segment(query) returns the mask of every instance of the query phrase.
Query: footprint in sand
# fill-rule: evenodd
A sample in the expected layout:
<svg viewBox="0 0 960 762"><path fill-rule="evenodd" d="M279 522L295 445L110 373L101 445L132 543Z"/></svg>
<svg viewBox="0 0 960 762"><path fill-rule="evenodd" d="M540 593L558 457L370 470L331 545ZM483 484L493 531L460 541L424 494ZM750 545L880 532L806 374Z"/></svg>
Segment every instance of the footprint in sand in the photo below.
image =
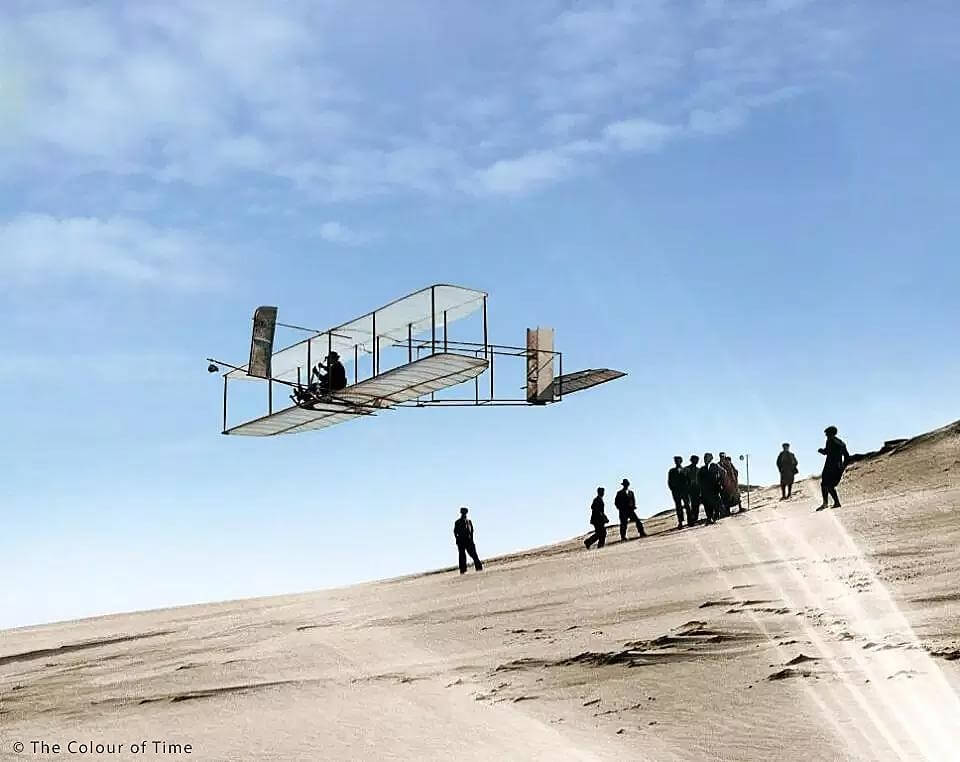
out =
<svg viewBox="0 0 960 762"><path fill-rule="evenodd" d="M817 657L811 657L802 653L785 663L788 666L794 666L803 663L817 661L821 660Z"/></svg>
<svg viewBox="0 0 960 762"><path fill-rule="evenodd" d="M813 674L808 671L794 669L788 667L771 674L766 679L770 681L777 681L794 678L805 677L809 677Z"/></svg>
<svg viewBox="0 0 960 762"><path fill-rule="evenodd" d="M902 677L908 679L912 679L914 676L924 674L913 670L901 670L887 677L888 680Z"/></svg>
<svg viewBox="0 0 960 762"><path fill-rule="evenodd" d="M709 600L699 605L700 610L701 609L719 606L728 606L737 603L734 599L722 599L720 600Z"/></svg>

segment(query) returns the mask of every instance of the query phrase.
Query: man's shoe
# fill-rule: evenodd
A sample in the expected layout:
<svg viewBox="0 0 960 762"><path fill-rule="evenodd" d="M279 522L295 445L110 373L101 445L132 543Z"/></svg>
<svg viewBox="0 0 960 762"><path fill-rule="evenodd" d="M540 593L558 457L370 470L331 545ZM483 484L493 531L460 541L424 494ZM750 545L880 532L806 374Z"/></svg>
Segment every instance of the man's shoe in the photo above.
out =
<svg viewBox="0 0 960 762"><path fill-rule="evenodd" d="M817 510L815 511L821 511L829 507L828 506L826 503L824 503L815 509Z"/></svg>
<svg viewBox="0 0 960 762"><path fill-rule="evenodd" d="M830 507L833 508L838 508L842 507L840 503L835 503Z"/></svg>

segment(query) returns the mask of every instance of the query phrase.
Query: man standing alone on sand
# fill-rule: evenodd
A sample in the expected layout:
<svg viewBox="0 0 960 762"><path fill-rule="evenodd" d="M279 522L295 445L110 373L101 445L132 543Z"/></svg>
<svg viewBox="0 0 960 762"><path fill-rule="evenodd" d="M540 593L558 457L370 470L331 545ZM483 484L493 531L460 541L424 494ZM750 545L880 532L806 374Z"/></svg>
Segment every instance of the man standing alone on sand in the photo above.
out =
<svg viewBox="0 0 960 762"><path fill-rule="evenodd" d="M476 571L481 571L483 567L476 550L474 540L474 532L472 523L467 517L468 509L462 506L460 510L461 515L454 525L454 534L458 552L460 574L464 574L467 569L466 555L469 554L473 562Z"/></svg>
<svg viewBox="0 0 960 762"><path fill-rule="evenodd" d="M583 541L588 550L596 541L598 549L604 547L606 536L606 527L608 519L604 511L604 503L603 499L605 491L604 487L598 487L596 496L592 502L590 523L594 528L595 532Z"/></svg>
<svg viewBox="0 0 960 762"><path fill-rule="evenodd" d="M714 462L712 453L706 452L703 457L704 464L698 471L698 482L707 519L707 523L712 524L719 520L721 507L723 500L722 492L723 476L723 470Z"/></svg>
<svg viewBox="0 0 960 762"><path fill-rule="evenodd" d="M798 462L796 456L791 452L789 443L783 443L781 452L778 456L776 463L780 476L780 484L782 495L781 500L786 500L792 497L792 488L795 476L798 472Z"/></svg>
<svg viewBox="0 0 960 762"><path fill-rule="evenodd" d="M628 522L632 519L638 531L639 537L645 537L646 535L643 525L636 513L636 506L634 494L629 488L629 480L623 478L622 485L622 489L615 495L615 505L619 514L619 519L620 535L621 541L625 541Z"/></svg>
<svg viewBox="0 0 960 762"><path fill-rule="evenodd" d="M684 470L687 482L688 494L688 509L687 524L689 528L699 523L699 518L701 502L701 496L698 477L698 470L699 456L695 455L690 455L690 463Z"/></svg>
<svg viewBox="0 0 960 762"><path fill-rule="evenodd" d="M676 456L673 458L675 466L668 471L668 485L674 502L678 525L678 529L683 528L685 511L689 515L690 505L686 473L682 466L682 456Z"/></svg>
<svg viewBox="0 0 960 762"><path fill-rule="evenodd" d="M822 504L816 510L822 510L828 507L828 496L833 498L833 508L841 507L836 489L839 484L850 457L846 445L837 435L838 431L835 426L829 426L824 431L827 439L824 447L819 449L819 453L826 456L821 478Z"/></svg>

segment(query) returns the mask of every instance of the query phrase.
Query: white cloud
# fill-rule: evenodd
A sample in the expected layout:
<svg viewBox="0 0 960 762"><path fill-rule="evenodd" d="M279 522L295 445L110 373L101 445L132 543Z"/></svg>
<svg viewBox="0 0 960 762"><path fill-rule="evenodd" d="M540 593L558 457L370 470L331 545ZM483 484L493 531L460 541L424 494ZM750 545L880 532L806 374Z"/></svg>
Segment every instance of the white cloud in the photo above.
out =
<svg viewBox="0 0 960 762"><path fill-rule="evenodd" d="M689 117L689 128L691 132L707 135L717 135L726 133L736 130L746 122L746 115L743 110L736 108L727 108L714 111L694 110Z"/></svg>
<svg viewBox="0 0 960 762"><path fill-rule="evenodd" d="M680 132L677 127L643 118L634 118L609 124L604 130L604 137L623 151L654 152L659 150L669 141L677 136Z"/></svg>
<svg viewBox="0 0 960 762"><path fill-rule="evenodd" d="M58 218L43 214L24 214L0 224L0 272L6 277L28 283L57 280L77 275L143 285L182 288L204 288L216 285L219 279L209 260L214 248L195 235L181 231L161 228L136 220L125 218Z"/></svg>
<svg viewBox="0 0 960 762"><path fill-rule="evenodd" d="M545 150L528 153L515 159L506 159L498 160L488 167L477 172L475 177L478 188L482 193L512 195L522 194L555 182L568 176L574 169L574 162L560 150Z"/></svg>
<svg viewBox="0 0 960 762"><path fill-rule="evenodd" d="M0 177L76 178L96 172L156 183L230 184L239 173L292 184L311 203L407 193L446 194L454 190L514 194L550 186L611 151L660 151L680 136L705 137L744 126L752 109L769 108L826 77L855 39L846 29L850 16L803 0L699 3L690 9L660 0L611 0L551 11L551 4L508 8L490 31L472 27L478 17L468 13L432 46L410 57L408 39L423 39L423 31L372 11L345 16L337 5L302 2L274 4L242 0L226 4L144 0L133 4L86 4L66 10L34 12L28 4L8 13L0 30L0 117L5 120L0 157ZM431 86L425 95L416 85L418 73ZM447 64L468 59L467 68Z"/></svg>
<svg viewBox="0 0 960 762"><path fill-rule="evenodd" d="M319 232L319 236L324 240L331 243L352 246L360 245L369 242L371 238L370 234L360 232L356 231L337 221L328 221L320 225Z"/></svg>

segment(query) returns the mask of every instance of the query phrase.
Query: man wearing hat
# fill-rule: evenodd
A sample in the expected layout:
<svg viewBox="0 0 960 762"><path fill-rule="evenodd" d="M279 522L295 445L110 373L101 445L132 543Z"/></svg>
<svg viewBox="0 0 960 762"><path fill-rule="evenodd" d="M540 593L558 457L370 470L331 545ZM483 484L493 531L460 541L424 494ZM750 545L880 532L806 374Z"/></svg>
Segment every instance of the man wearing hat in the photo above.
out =
<svg viewBox="0 0 960 762"><path fill-rule="evenodd" d="M468 511L467 507L460 507L460 518L455 521L454 528L454 535L458 551L458 557L460 574L465 574L467 569L466 554L473 560L475 571L482 571L483 567L476 550L474 540L474 531L472 523L467 517Z"/></svg>
<svg viewBox="0 0 960 762"><path fill-rule="evenodd" d="M714 462L712 453L708 452L703 455L703 464L698 473L698 482L700 489L702 502L704 507L708 525L717 522L720 518L723 499L722 494L722 488L724 473L722 468Z"/></svg>
<svg viewBox="0 0 960 762"><path fill-rule="evenodd" d="M828 507L828 496L833 498L833 508L841 507L836 488L839 484L850 457L849 453L845 444L837 435L838 431L835 426L829 426L824 431L827 438L824 447L817 451L826 457L821 477L822 504L816 510L822 510Z"/></svg>
<svg viewBox="0 0 960 762"><path fill-rule="evenodd" d="M789 443L783 443L781 452L778 456L776 462L777 467L780 474L781 500L788 500L792 495L792 487L794 483L795 476L798 472L798 462L796 456L791 452Z"/></svg>
<svg viewBox="0 0 960 762"><path fill-rule="evenodd" d="M668 486L673 499L678 523L677 528L681 529L684 525L685 514L689 517L690 512L689 493L686 472L682 466L683 458L676 455L673 459L675 466L668 471Z"/></svg>
<svg viewBox="0 0 960 762"><path fill-rule="evenodd" d="M640 537L645 537L646 535L643 525L636 513L636 506L634 494L629 488L629 479L622 479L622 489L617 492L614 502L619 514L620 535L621 541L626 541L627 524L631 519L636 527Z"/></svg>
<svg viewBox="0 0 960 762"><path fill-rule="evenodd" d="M698 474L699 470L699 455L693 454L689 457L690 463L684 470L687 483L688 495L688 507L687 526L691 527L699 523L700 510L702 499L699 484Z"/></svg>
<svg viewBox="0 0 960 762"><path fill-rule="evenodd" d="M312 371L312 375L318 379L316 389L318 393L323 394L344 389L347 384L345 369L339 359L339 353L332 351L327 355L326 363L321 361Z"/></svg>

